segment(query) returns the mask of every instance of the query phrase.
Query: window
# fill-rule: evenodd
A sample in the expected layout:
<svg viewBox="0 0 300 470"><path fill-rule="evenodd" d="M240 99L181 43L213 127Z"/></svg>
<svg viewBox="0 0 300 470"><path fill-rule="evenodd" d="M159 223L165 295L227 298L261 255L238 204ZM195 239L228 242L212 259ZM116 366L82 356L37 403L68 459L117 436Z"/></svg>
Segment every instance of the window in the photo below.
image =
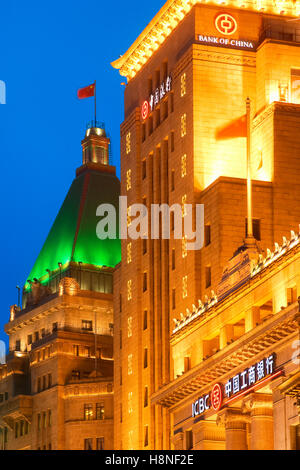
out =
<svg viewBox="0 0 300 470"><path fill-rule="evenodd" d="M72 370L72 380L79 380L80 378L80 371L76 370Z"/></svg>
<svg viewBox="0 0 300 470"><path fill-rule="evenodd" d="M148 434L148 426L147 424L144 428L144 447L147 447L149 443L148 438L149 437Z"/></svg>
<svg viewBox="0 0 300 470"><path fill-rule="evenodd" d="M21 344L20 340L16 340L16 344L15 349L16 351L20 351L21 349Z"/></svg>
<svg viewBox="0 0 300 470"><path fill-rule="evenodd" d="M128 338L132 337L132 322L133 320L131 316L129 316L127 321L128 323Z"/></svg>
<svg viewBox="0 0 300 470"><path fill-rule="evenodd" d="M127 171L126 175L127 187L126 185L127 191L131 189L131 169L130 169L128 170Z"/></svg>
<svg viewBox="0 0 300 470"><path fill-rule="evenodd" d="M128 155L130 153L131 149L131 134L129 131L126 136L126 154Z"/></svg>
<svg viewBox="0 0 300 470"><path fill-rule="evenodd" d="M96 419L99 420L104 420L105 416L105 412L104 403L97 403L96 406Z"/></svg>
<svg viewBox="0 0 300 470"><path fill-rule="evenodd" d="M48 374L48 387L49 389L52 385L52 374L50 374L52 373Z"/></svg>
<svg viewBox="0 0 300 470"><path fill-rule="evenodd" d="M142 125L142 142L144 142L146 138L146 126L144 122Z"/></svg>
<svg viewBox="0 0 300 470"><path fill-rule="evenodd" d="M206 288L209 288L211 285L211 268L210 266L206 266L205 271L205 284Z"/></svg>
<svg viewBox="0 0 300 470"><path fill-rule="evenodd" d="M143 292L147 291L147 274L145 271L143 274Z"/></svg>
<svg viewBox="0 0 300 470"><path fill-rule="evenodd" d="M175 255L175 249L172 249L172 270L175 270L175 263L176 265L175 260L176 260Z"/></svg>
<svg viewBox="0 0 300 470"><path fill-rule="evenodd" d="M104 450L104 437L99 437L101 438L97 438L96 441L96 450Z"/></svg>
<svg viewBox="0 0 300 470"><path fill-rule="evenodd" d="M85 346L84 349L84 357L88 357L88 359L91 355L91 348L87 346Z"/></svg>
<svg viewBox="0 0 300 470"><path fill-rule="evenodd" d="M93 408L92 404L84 404L84 419L85 421L92 420L93 418Z"/></svg>
<svg viewBox="0 0 300 470"><path fill-rule="evenodd" d="M292 69L291 72L291 94L292 102L296 104L300 104L300 69Z"/></svg>
<svg viewBox="0 0 300 470"><path fill-rule="evenodd" d="M120 423L124 422L123 421L123 416L122 407L122 403L120 403Z"/></svg>
<svg viewBox="0 0 300 470"><path fill-rule="evenodd" d="M27 340L27 344L30 345L32 344L32 334L30 334L29 336L28 334Z"/></svg>
<svg viewBox="0 0 300 470"><path fill-rule="evenodd" d="M79 345L73 345L73 354L78 357L79 355Z"/></svg>
<svg viewBox="0 0 300 470"><path fill-rule="evenodd" d="M142 162L142 179L145 179L146 177L146 162L145 158Z"/></svg>
<svg viewBox="0 0 300 470"><path fill-rule="evenodd" d="M258 241L262 240L261 239L261 235L260 220L258 219L254 219L252 220L253 232L253 237ZM248 221L246 218L245 223L245 236L247 236L248 232Z"/></svg>
<svg viewBox="0 0 300 470"><path fill-rule="evenodd" d="M56 321L54 324L53 322L52 328L52 332L56 332L58 328L58 324Z"/></svg>
<svg viewBox="0 0 300 470"><path fill-rule="evenodd" d="M176 290L174 289L172 289L172 309L174 310L176 307Z"/></svg>
<svg viewBox="0 0 300 470"><path fill-rule="evenodd" d="M183 299L187 297L188 295L188 277L186 276L185 275L182 279L182 297Z"/></svg>
<svg viewBox="0 0 300 470"><path fill-rule="evenodd" d="M172 170L171 173L171 191L174 191L175 187L175 170Z"/></svg>
<svg viewBox="0 0 300 470"><path fill-rule="evenodd" d="M38 377L37 382L37 392L39 393L41 390L41 377Z"/></svg>
<svg viewBox="0 0 300 470"><path fill-rule="evenodd" d="M15 438L17 439L19 436L19 422L15 422Z"/></svg>
<svg viewBox="0 0 300 470"><path fill-rule="evenodd" d="M47 389L46 388L46 385L47 377L45 374L42 378L43 390Z"/></svg>
<svg viewBox="0 0 300 470"><path fill-rule="evenodd" d="M144 368L147 368L148 366L148 350L146 347L144 350Z"/></svg>
<svg viewBox="0 0 300 470"><path fill-rule="evenodd" d="M41 430L41 416L40 412L37 416L37 427L38 431Z"/></svg>
<svg viewBox="0 0 300 470"><path fill-rule="evenodd" d="M187 156L185 153L181 158L181 177L184 178L187 174Z"/></svg>
<svg viewBox="0 0 300 470"><path fill-rule="evenodd" d="M153 117L152 114L149 118L148 123L148 135L151 135L153 132Z"/></svg>
<svg viewBox="0 0 300 470"><path fill-rule="evenodd" d="M21 420L20 423L20 436L23 436L24 434L24 420Z"/></svg>
<svg viewBox="0 0 300 470"><path fill-rule="evenodd" d="M187 136L186 135L187 130L186 125L186 114L183 114L181 117L181 137Z"/></svg>
<svg viewBox="0 0 300 470"><path fill-rule="evenodd" d="M191 364L190 357L184 357L184 372L186 372L190 370L191 366Z"/></svg>
<svg viewBox="0 0 300 470"><path fill-rule="evenodd" d="M161 121L160 116L160 107L158 107L155 112L156 120L156 127L158 127L159 126Z"/></svg>
<svg viewBox="0 0 300 470"><path fill-rule="evenodd" d="M148 311L146 310L144 310L143 325L143 330L147 330L148 326Z"/></svg>
<svg viewBox="0 0 300 470"><path fill-rule="evenodd" d="M45 334L45 329L44 327L41 331L41 337L44 338L46 333Z"/></svg>
<svg viewBox="0 0 300 470"><path fill-rule="evenodd" d="M34 335L34 340L35 342L39 341L39 332L35 332Z"/></svg>
<svg viewBox="0 0 300 470"><path fill-rule="evenodd" d="M147 407L148 405L148 387L146 386L144 390L144 407Z"/></svg>
<svg viewBox="0 0 300 470"><path fill-rule="evenodd" d="M92 439L90 438L86 438L88 439L84 439L84 450L93 450Z"/></svg>
<svg viewBox="0 0 300 470"><path fill-rule="evenodd" d="M174 110L174 94L173 91L170 95L170 108L172 114Z"/></svg>
<svg viewBox="0 0 300 470"><path fill-rule="evenodd" d="M131 242L127 244L127 264L130 264L132 261L132 246Z"/></svg>
<svg viewBox="0 0 300 470"><path fill-rule="evenodd" d="M168 118L168 99L166 99L162 104L162 119L164 120Z"/></svg>
<svg viewBox="0 0 300 470"><path fill-rule="evenodd" d="M186 94L186 73L183 73L181 76L181 97L184 97Z"/></svg>
<svg viewBox="0 0 300 470"><path fill-rule="evenodd" d="M93 327L93 322L89 320L82 320L82 328L83 330L92 331Z"/></svg>
<svg viewBox="0 0 300 470"><path fill-rule="evenodd" d="M210 245L211 241L211 228L210 224L206 224L208 225L205 225L205 229L204 240L205 246L206 246Z"/></svg>

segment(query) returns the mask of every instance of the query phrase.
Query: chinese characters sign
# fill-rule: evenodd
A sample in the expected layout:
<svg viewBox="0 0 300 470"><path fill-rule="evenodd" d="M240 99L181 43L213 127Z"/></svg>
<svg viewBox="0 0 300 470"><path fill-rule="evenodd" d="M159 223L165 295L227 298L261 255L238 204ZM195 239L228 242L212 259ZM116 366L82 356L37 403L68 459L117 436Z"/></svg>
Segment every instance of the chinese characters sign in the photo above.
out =
<svg viewBox="0 0 300 470"><path fill-rule="evenodd" d="M275 370L275 352L269 356L265 358L231 378L227 381L224 387L220 384L215 384L210 394L204 395L192 404L192 416L195 417L200 415L210 409L212 409L217 412L221 409L224 398L228 401L238 397L241 393L251 389L251 388L265 379L274 376Z"/></svg>
<svg viewBox="0 0 300 470"><path fill-rule="evenodd" d="M142 120L146 120L148 116L155 108L165 96L167 94L171 91L172 87L172 80L171 76L168 76L160 85L160 86L155 89L153 93L152 92L148 100L144 101L143 106L142 104L141 114Z"/></svg>
<svg viewBox="0 0 300 470"><path fill-rule="evenodd" d="M273 374L274 370L275 362L275 355L273 354L268 357L263 359L251 367L246 369L229 380L225 385L225 396L228 398L251 387L261 380L268 376Z"/></svg>

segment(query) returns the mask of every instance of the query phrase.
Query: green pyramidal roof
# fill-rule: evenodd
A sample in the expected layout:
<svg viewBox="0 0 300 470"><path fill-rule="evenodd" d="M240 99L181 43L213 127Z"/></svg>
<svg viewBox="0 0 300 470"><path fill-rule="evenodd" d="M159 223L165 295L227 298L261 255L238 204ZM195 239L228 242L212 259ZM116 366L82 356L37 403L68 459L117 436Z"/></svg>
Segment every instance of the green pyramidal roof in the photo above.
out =
<svg viewBox="0 0 300 470"><path fill-rule="evenodd" d="M101 267L102 266L114 267L121 261L121 245L119 239L112 239L100 240L96 234L96 227L99 219L96 215L97 207L101 204L110 203L115 207L118 215L120 187L119 179L111 172L103 172L91 169L87 169L74 180L32 269L27 279L32 280L36 278L43 282L47 282L47 270L53 272L58 270L58 263L62 263L63 266L72 261ZM30 286L27 282L25 289Z"/></svg>

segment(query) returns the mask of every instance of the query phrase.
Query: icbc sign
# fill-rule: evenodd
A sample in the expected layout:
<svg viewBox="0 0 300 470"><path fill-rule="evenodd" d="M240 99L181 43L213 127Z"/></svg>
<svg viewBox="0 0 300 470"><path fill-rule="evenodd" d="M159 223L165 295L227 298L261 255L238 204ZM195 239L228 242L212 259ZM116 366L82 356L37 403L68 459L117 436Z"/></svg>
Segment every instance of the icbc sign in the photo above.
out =
<svg viewBox="0 0 300 470"><path fill-rule="evenodd" d="M221 34L226 35L231 35L235 33L237 29L237 23L235 19L230 15L225 13L218 15L215 20L215 26L216 28Z"/></svg>
<svg viewBox="0 0 300 470"><path fill-rule="evenodd" d="M219 411L222 405L223 399L222 389L220 384L216 384L213 388L211 394L211 404L214 411Z"/></svg>
<svg viewBox="0 0 300 470"><path fill-rule="evenodd" d="M216 384L213 388L211 393L200 397L197 401L192 404L192 416L195 417L203 413L211 408L215 411L219 411L222 405L223 401L223 396L222 389L220 384Z"/></svg>
<svg viewBox="0 0 300 470"><path fill-rule="evenodd" d="M141 112L142 120L146 120L149 114L149 103L148 101L144 101L143 106L142 104Z"/></svg>

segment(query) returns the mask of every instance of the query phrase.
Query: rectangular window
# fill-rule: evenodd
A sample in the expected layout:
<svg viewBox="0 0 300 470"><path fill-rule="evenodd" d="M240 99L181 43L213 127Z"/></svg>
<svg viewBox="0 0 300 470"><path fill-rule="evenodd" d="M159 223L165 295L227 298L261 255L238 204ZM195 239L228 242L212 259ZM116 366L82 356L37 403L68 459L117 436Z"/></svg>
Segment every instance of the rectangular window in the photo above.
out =
<svg viewBox="0 0 300 470"><path fill-rule="evenodd" d="M39 341L39 332L35 332L34 335L34 340L35 342Z"/></svg>
<svg viewBox="0 0 300 470"><path fill-rule="evenodd" d="M148 311L146 310L144 310L144 314L143 329L146 330L147 330L148 324Z"/></svg>
<svg viewBox="0 0 300 470"><path fill-rule="evenodd" d="M153 132L153 116L149 116L148 123L148 135L151 135Z"/></svg>
<svg viewBox="0 0 300 470"><path fill-rule="evenodd" d="M175 140L174 131L172 131L171 134L171 139L170 137L171 145L171 152L173 152L175 148Z"/></svg>
<svg viewBox="0 0 300 470"><path fill-rule="evenodd" d="M101 438L97 438L96 443L96 448L98 451L103 450L104 450L104 437L99 437Z"/></svg>
<svg viewBox="0 0 300 470"><path fill-rule="evenodd" d="M143 254L144 256L147 252L147 239L145 238L144 237L142 242L143 248Z"/></svg>
<svg viewBox="0 0 300 470"><path fill-rule="evenodd" d="M190 370L191 366L191 364L190 357L184 357L184 372L186 372Z"/></svg>
<svg viewBox="0 0 300 470"><path fill-rule="evenodd" d="M148 350L146 347L144 350L144 368L147 368L148 366Z"/></svg>
<svg viewBox="0 0 300 470"><path fill-rule="evenodd" d="M48 374L48 387L49 389L52 385L52 374Z"/></svg>
<svg viewBox="0 0 300 470"><path fill-rule="evenodd" d="M21 349L21 344L20 340L16 340L15 350L18 351L22 350Z"/></svg>
<svg viewBox="0 0 300 470"><path fill-rule="evenodd" d="M193 434L192 430L188 430L188 432L187 430L185 434L186 446L185 445L186 449L187 450L191 450L193 447Z"/></svg>
<svg viewBox="0 0 300 470"><path fill-rule="evenodd" d="M205 246L206 246L210 245L211 241L211 228L210 224L206 224L208 225L205 225L205 229L204 240Z"/></svg>
<svg viewBox="0 0 300 470"><path fill-rule="evenodd" d="M51 410L48 410L48 427L51 427L52 425L52 414Z"/></svg>
<svg viewBox="0 0 300 470"><path fill-rule="evenodd" d="M86 439L84 439L84 450L90 451L88 450L93 450L93 446L92 441L94 441L90 438Z"/></svg>
<svg viewBox="0 0 300 470"><path fill-rule="evenodd" d="M296 104L300 104L300 69L292 69L291 72L291 94L292 102Z"/></svg>
<svg viewBox="0 0 300 470"><path fill-rule="evenodd" d="M44 338L46 333L45 334L45 329L44 327L41 331L41 337Z"/></svg>
<svg viewBox="0 0 300 470"><path fill-rule="evenodd" d="M39 393L41 390L41 377L38 377L37 382L37 392Z"/></svg>
<svg viewBox="0 0 300 470"><path fill-rule="evenodd" d="M171 173L171 191L174 191L175 189L175 170L172 170Z"/></svg>
<svg viewBox="0 0 300 470"><path fill-rule="evenodd" d="M84 357L88 357L88 359L91 355L91 348L86 346L85 348L84 346Z"/></svg>
<svg viewBox="0 0 300 470"><path fill-rule="evenodd" d="M73 345L73 355L77 356L78 358L79 354L79 345Z"/></svg>
<svg viewBox="0 0 300 470"><path fill-rule="evenodd" d="M175 249L172 249L172 270L175 270L175 260L176 262L175 253Z"/></svg>
<svg viewBox="0 0 300 470"><path fill-rule="evenodd" d="M205 271L205 284L206 288L209 288L211 285L211 268L210 266L206 266Z"/></svg>
<svg viewBox="0 0 300 470"><path fill-rule="evenodd" d="M58 324L56 321L54 324L53 322L52 328L52 332L56 332L58 328Z"/></svg>
<svg viewBox="0 0 300 470"><path fill-rule="evenodd" d="M15 422L15 438L17 439L19 436L19 422Z"/></svg>
<svg viewBox="0 0 300 470"><path fill-rule="evenodd" d="M172 289L172 309L174 310L176 307L176 290L174 289Z"/></svg>
<svg viewBox="0 0 300 470"><path fill-rule="evenodd" d="M143 292L147 291L147 274L145 271L143 274Z"/></svg>
<svg viewBox="0 0 300 470"><path fill-rule="evenodd" d="M47 426L47 416L46 412L43 412L43 428L45 429Z"/></svg>
<svg viewBox="0 0 300 470"><path fill-rule="evenodd" d="M30 345L32 344L32 334L30 334L29 336L28 334L27 340L27 344Z"/></svg>
<svg viewBox="0 0 300 470"><path fill-rule="evenodd" d="M147 447L149 443L148 430L148 426L147 424L144 428L144 447Z"/></svg>
<svg viewBox="0 0 300 470"><path fill-rule="evenodd" d="M96 406L96 419L99 420L104 420L105 416L105 412L104 403L97 403Z"/></svg>
<svg viewBox="0 0 300 470"><path fill-rule="evenodd" d="M160 114L160 107L158 107L155 112L156 120L156 127L158 127L159 126L161 121Z"/></svg>
<svg viewBox="0 0 300 470"><path fill-rule="evenodd" d="M46 389L47 377L45 374L42 378L43 390L45 390Z"/></svg>
<svg viewBox="0 0 300 470"><path fill-rule="evenodd" d="M40 412L37 416L37 428L39 432L41 429L41 415Z"/></svg>
<svg viewBox="0 0 300 470"><path fill-rule="evenodd" d="M144 390L144 407L147 407L148 405L148 387L146 386Z"/></svg>
<svg viewBox="0 0 300 470"><path fill-rule="evenodd" d="M88 331L92 331L93 327L93 322L89 320L82 320L82 329Z"/></svg>
<svg viewBox="0 0 300 470"><path fill-rule="evenodd" d="M145 179L146 177L147 170L146 167L146 160L145 158L142 162L142 179Z"/></svg>
<svg viewBox="0 0 300 470"><path fill-rule="evenodd" d="M93 408L92 404L84 404L84 419L85 421L92 420L93 418Z"/></svg>

